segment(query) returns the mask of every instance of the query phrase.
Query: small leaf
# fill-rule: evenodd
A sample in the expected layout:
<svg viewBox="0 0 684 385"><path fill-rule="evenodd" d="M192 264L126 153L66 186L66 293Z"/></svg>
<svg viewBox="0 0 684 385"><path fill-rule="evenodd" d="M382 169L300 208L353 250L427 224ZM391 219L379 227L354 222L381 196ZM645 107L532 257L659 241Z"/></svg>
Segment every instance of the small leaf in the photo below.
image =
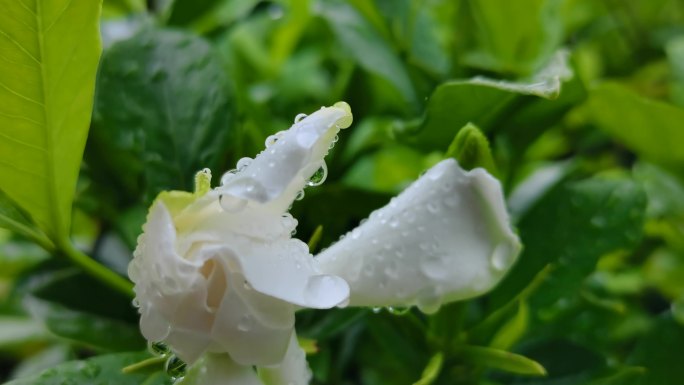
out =
<svg viewBox="0 0 684 385"><path fill-rule="evenodd" d="M525 301L520 301L516 314L506 323L499 329L492 339L490 346L497 349L507 350L514 346L516 342L520 340L526 333L529 321L529 307Z"/></svg>
<svg viewBox="0 0 684 385"><path fill-rule="evenodd" d="M445 157L451 157L457 160L459 164L466 170L471 170L477 167L481 167L485 169L490 173L494 175L498 174L488 141L485 135L472 123L469 123L461 129L456 136L446 152Z"/></svg>
<svg viewBox="0 0 684 385"><path fill-rule="evenodd" d="M430 385L436 380L440 373L443 364L444 358L443 354L440 352L433 355L433 356L428 363L422 374L421 378L416 382L412 385Z"/></svg>
<svg viewBox="0 0 684 385"><path fill-rule="evenodd" d="M545 376L547 373L543 366L537 362L524 356L502 350L487 347L471 346L458 346L455 351L457 357L468 363L517 374L536 376Z"/></svg>
<svg viewBox="0 0 684 385"><path fill-rule="evenodd" d="M69 234L72 202L91 115L95 76L101 49L99 27L100 1L88 0L24 1L0 0L0 26L0 50L4 59L0 61L0 125L3 129L0 140L0 189L30 215L37 225L54 241L64 241Z"/></svg>
<svg viewBox="0 0 684 385"><path fill-rule="evenodd" d="M684 151L681 145L684 141L684 131L681 124L684 120L684 109L658 101L644 98L623 86L617 83L605 83L591 92L589 103L593 119L599 127L629 149L649 160L668 163L684 164Z"/></svg>
<svg viewBox="0 0 684 385"><path fill-rule="evenodd" d="M114 385L170 385L172 382L166 374L160 371L153 372L145 371L130 373L123 373L121 369L126 366L142 360L147 357L147 353L123 353L119 354L103 355L86 360L67 362L37 374L17 379L9 382L4 385Z"/></svg>

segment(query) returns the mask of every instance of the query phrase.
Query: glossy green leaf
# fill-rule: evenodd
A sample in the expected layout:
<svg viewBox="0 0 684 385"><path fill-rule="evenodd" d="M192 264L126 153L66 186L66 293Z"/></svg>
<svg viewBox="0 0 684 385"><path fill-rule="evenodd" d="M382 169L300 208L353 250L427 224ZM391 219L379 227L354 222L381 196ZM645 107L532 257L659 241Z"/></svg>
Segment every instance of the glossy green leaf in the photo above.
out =
<svg viewBox="0 0 684 385"><path fill-rule="evenodd" d="M445 157L451 157L457 160L460 166L467 170L470 170L477 167L482 167L495 176L497 172L496 166L491 151L488 139L475 125L469 123L459 131L446 152Z"/></svg>
<svg viewBox="0 0 684 385"><path fill-rule="evenodd" d="M487 347L473 346L460 346L455 349L455 353L457 357L468 363L511 373L535 376L542 376L546 375L546 371L542 365L531 359L521 355L506 351Z"/></svg>
<svg viewBox="0 0 684 385"><path fill-rule="evenodd" d="M471 122L486 132L500 123L506 128L512 116L519 112L521 105L535 101L536 97L547 99L555 99L560 95L563 82L573 77L568 62L568 52L560 51L549 61L548 65L531 77L516 81L496 80L482 77L444 82L436 87L429 98L424 119L420 124L406 128L398 127L397 132L401 139L425 147L435 147L451 140L460 128ZM544 113L536 112L534 118L544 117ZM545 107L553 112L551 106Z"/></svg>
<svg viewBox="0 0 684 385"><path fill-rule="evenodd" d="M618 142L647 159L660 162L680 164L684 162L684 149L681 145L684 141L684 130L681 123L684 119L684 109L672 105L642 97L618 83L605 83L591 92L590 105L593 119L597 126L613 137Z"/></svg>
<svg viewBox="0 0 684 385"><path fill-rule="evenodd" d="M4 385L134 385L169 385L173 382L165 373L158 371L154 372L144 371L125 374L120 370L124 367L142 360L148 357L147 353L122 353L120 354L103 355L85 360L67 362L37 374L17 379L9 382Z"/></svg>
<svg viewBox="0 0 684 385"><path fill-rule="evenodd" d="M98 82L93 129L88 159L94 169L93 178L106 185L112 183L135 198L143 191L150 200L162 189L192 190L194 173L206 167L214 167L226 147L230 126L231 112L226 77L217 56L206 41L184 32L149 28L131 38L113 45L103 56ZM140 187L140 178L146 182Z"/></svg>
<svg viewBox="0 0 684 385"><path fill-rule="evenodd" d="M623 177L609 179L597 177L581 181L562 184L551 191L526 213L519 223L520 235L525 248L518 262L500 285L491 294L491 311L506 303L528 284L537 273L550 263L553 267L549 277L532 298L536 306L549 306L564 295L576 292L583 280L594 268L599 257L608 252L633 246L641 237L645 211L646 199L643 189L631 179Z"/></svg>
<svg viewBox="0 0 684 385"><path fill-rule="evenodd" d="M53 249L53 244L37 226L33 223L28 214L27 214L17 206L15 202L11 201L9 197L0 190L0 227L7 229L39 244L47 250Z"/></svg>
<svg viewBox="0 0 684 385"><path fill-rule="evenodd" d="M0 189L30 215L37 224L51 239L62 241L69 235L72 201L90 120L96 70L100 54L99 19L100 1L90 0L21 1L1 0L0 5L0 53L0 128Z"/></svg>

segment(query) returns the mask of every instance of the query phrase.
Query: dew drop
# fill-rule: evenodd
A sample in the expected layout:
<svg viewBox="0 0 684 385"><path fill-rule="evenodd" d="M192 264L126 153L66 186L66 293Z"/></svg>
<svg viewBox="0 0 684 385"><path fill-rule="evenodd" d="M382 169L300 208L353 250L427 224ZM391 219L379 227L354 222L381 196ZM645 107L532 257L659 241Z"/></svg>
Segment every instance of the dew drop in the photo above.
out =
<svg viewBox="0 0 684 385"><path fill-rule="evenodd" d="M434 213L436 213L440 210L435 202L428 202L427 204L427 208L429 212Z"/></svg>
<svg viewBox="0 0 684 385"><path fill-rule="evenodd" d="M327 166L325 162L323 162L320 167L311 177L307 183L308 186L312 186L313 187L321 185L326 180L328 171Z"/></svg>
<svg viewBox="0 0 684 385"><path fill-rule="evenodd" d="M241 171L248 166L250 165L253 160L253 159L248 157L244 157L240 159L239 159L236 165L237 170L240 171Z"/></svg>
<svg viewBox="0 0 684 385"><path fill-rule="evenodd" d="M502 242L495 247L490 257L490 261L491 265L494 269L498 271L502 271L506 269L511 263L512 256L513 256L510 244L506 242Z"/></svg>
<svg viewBox="0 0 684 385"><path fill-rule="evenodd" d="M417 301L417 306L423 313L428 314L433 314L437 312L441 306L442 302L441 297L436 295L427 296L419 297Z"/></svg>
<svg viewBox="0 0 684 385"><path fill-rule="evenodd" d="M302 113L299 114L297 114L294 119L294 123L298 123L309 115Z"/></svg>
<svg viewBox="0 0 684 385"><path fill-rule="evenodd" d="M299 201L303 199L305 195L305 194L304 190L299 190L295 198L295 200Z"/></svg>
<svg viewBox="0 0 684 385"><path fill-rule="evenodd" d="M169 354L170 350L167 345L161 342L148 342L148 350L152 355L159 356L165 356Z"/></svg>
<svg viewBox="0 0 684 385"><path fill-rule="evenodd" d="M248 202L244 199L236 197L231 195L224 194L219 196L219 204L226 212L235 213L239 212L245 208Z"/></svg>
<svg viewBox="0 0 684 385"><path fill-rule="evenodd" d="M175 355L171 355L167 360L164 367L165 372L174 380L182 379L185 375L187 364Z"/></svg>
<svg viewBox="0 0 684 385"><path fill-rule="evenodd" d="M132 301L132 305L136 308L139 308L140 307L140 303L138 299L136 298L135 297Z"/></svg>
<svg viewBox="0 0 684 385"><path fill-rule="evenodd" d="M393 307L391 306L387 308L387 309L390 314L400 316L408 314L410 310L410 307Z"/></svg>
<svg viewBox="0 0 684 385"><path fill-rule="evenodd" d="M382 311L382 307L372 307L372 312L376 314L380 313Z"/></svg>
<svg viewBox="0 0 684 385"><path fill-rule="evenodd" d="M421 259L420 266L422 271L428 278L436 280L443 280L449 277L451 269L449 269L449 261L445 256L439 255L437 256L432 256Z"/></svg>
<svg viewBox="0 0 684 385"><path fill-rule="evenodd" d="M238 323L237 328L239 331L246 332L250 330L252 326L253 322L252 317L248 314L243 314L240 318L239 322Z"/></svg>
<svg viewBox="0 0 684 385"><path fill-rule="evenodd" d="M222 184L220 185L224 185L228 183L228 181L234 177L238 170L237 169L233 169L226 172L222 175L220 183Z"/></svg>
<svg viewBox="0 0 684 385"><path fill-rule="evenodd" d="M323 304L330 304L330 306L335 306L340 303L335 303L331 304L332 299L339 299L343 293L348 293L349 288L347 282L340 277L328 275L315 275L308 278L305 289L305 301L312 305L308 307L319 307Z"/></svg>

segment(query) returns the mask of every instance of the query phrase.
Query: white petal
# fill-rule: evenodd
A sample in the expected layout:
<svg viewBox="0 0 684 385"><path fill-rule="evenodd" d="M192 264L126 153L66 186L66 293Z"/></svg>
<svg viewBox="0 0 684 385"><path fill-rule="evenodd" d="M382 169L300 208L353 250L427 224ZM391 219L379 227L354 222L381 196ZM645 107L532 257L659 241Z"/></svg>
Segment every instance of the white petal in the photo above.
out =
<svg viewBox="0 0 684 385"><path fill-rule="evenodd" d="M489 290L498 283L515 261L521 248L520 242L511 229L499 182L480 168L466 172L451 158L436 165L386 206L374 212L367 221L316 257L316 263L322 272L342 276L351 286L350 304L360 306L403 306L418 305L424 312L435 312L442 303L476 296Z"/></svg>
<svg viewBox="0 0 684 385"><path fill-rule="evenodd" d="M177 385L263 385L252 368L251 366L244 366L237 364L231 360L229 356L225 354L208 354L190 368L184 378L174 384Z"/></svg>
<svg viewBox="0 0 684 385"><path fill-rule="evenodd" d="M216 320L211 331L212 340L216 341L211 351L227 352L235 362L245 365L273 365L283 360L294 326L294 307L290 305L272 308L272 314L281 312L273 317L290 319L290 321L276 328L268 324L254 314L246 300L248 298L250 302L264 301L261 307L265 307L272 303L273 299L258 292L248 296L244 292L250 290L249 287L245 287L244 278L240 273L233 273L227 279L229 286L216 312Z"/></svg>
<svg viewBox="0 0 684 385"><path fill-rule="evenodd" d="M311 372L308 366L305 353L298 343L295 333L293 333L285 356L283 360L279 365L267 367L259 367L259 376L266 385L308 385L311 378Z"/></svg>
<svg viewBox="0 0 684 385"><path fill-rule="evenodd" d="M209 246L199 251L194 251L194 258L205 258L200 255L205 254L211 257L220 258L231 266L227 268L231 271L241 273L255 291L301 306L311 308L330 308L347 301L349 294L349 288L347 284L342 278L321 273L315 266L313 256L309 253L308 246L303 242L297 239L279 239L269 242L254 239L229 233L224 233L221 240L226 245L216 246ZM209 242L207 238L203 241Z"/></svg>
<svg viewBox="0 0 684 385"><path fill-rule="evenodd" d="M324 107L294 124L290 129L278 134L277 141L271 144L250 163L233 175L224 176L220 190L223 195L224 206L234 208L237 212L248 201L264 204L268 202L274 212L284 213L300 191L304 188L311 177L323 164L323 159L339 130L348 127L352 120L351 111L347 103L340 102L330 107Z"/></svg>

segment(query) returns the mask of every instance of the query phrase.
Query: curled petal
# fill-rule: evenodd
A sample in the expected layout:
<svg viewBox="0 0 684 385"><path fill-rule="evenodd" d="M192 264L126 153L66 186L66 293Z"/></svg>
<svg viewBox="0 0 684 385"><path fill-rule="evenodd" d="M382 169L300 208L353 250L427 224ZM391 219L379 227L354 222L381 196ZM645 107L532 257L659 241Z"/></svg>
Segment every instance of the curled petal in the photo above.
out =
<svg viewBox="0 0 684 385"><path fill-rule="evenodd" d="M174 384L179 385L263 385L252 368L251 366L243 366L238 364L231 360L227 354L208 354L190 368L185 377Z"/></svg>
<svg viewBox="0 0 684 385"><path fill-rule="evenodd" d="M287 351L283 360L280 364L268 367L260 367L258 372L265 385L308 385L311 378L311 372L308 366L305 353L300 346L294 333L293 332Z"/></svg>
<svg viewBox="0 0 684 385"><path fill-rule="evenodd" d="M220 190L223 195L224 207L232 207L238 212L247 201L262 204L268 203L274 212L284 213L300 191L304 188L311 177L323 164L323 160L340 129L351 125L352 117L349 105L342 101L330 107L324 107L303 119L296 121L291 128L274 136L267 148L246 166L235 173L224 176Z"/></svg>
<svg viewBox="0 0 684 385"><path fill-rule="evenodd" d="M435 312L442 303L474 297L489 290L498 283L515 261L521 248L518 238L511 230L500 183L481 168L466 172L451 158L438 163L386 206L374 212L367 221L317 256L316 263L322 272L343 277L351 287L350 304L360 306L404 306L417 305L425 312Z"/></svg>

